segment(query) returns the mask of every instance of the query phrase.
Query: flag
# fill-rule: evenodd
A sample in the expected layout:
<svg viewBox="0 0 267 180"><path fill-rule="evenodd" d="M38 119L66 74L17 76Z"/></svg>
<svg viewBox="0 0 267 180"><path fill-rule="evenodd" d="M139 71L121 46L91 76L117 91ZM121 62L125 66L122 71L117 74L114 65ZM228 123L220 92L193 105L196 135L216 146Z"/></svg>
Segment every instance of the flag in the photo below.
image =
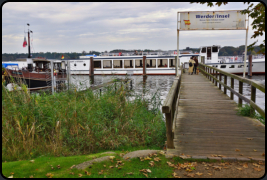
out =
<svg viewBox="0 0 267 180"><path fill-rule="evenodd" d="M26 47L27 45L26 37L24 37L23 47Z"/></svg>
<svg viewBox="0 0 267 180"><path fill-rule="evenodd" d="M122 52L119 52L119 56L121 56Z"/></svg>
<svg viewBox="0 0 267 180"><path fill-rule="evenodd" d="M175 52L174 50L174 54L177 54L176 50Z"/></svg>
<svg viewBox="0 0 267 180"><path fill-rule="evenodd" d="M64 55L62 55L61 59L64 59Z"/></svg>

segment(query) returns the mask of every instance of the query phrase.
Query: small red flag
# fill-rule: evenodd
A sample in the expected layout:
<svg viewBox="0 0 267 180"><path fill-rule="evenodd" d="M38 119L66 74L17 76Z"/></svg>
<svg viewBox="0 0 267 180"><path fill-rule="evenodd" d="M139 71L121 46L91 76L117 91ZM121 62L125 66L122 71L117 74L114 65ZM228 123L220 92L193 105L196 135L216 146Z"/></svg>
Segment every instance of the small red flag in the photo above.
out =
<svg viewBox="0 0 267 180"><path fill-rule="evenodd" d="M23 47L26 47L27 45L26 37L24 37Z"/></svg>

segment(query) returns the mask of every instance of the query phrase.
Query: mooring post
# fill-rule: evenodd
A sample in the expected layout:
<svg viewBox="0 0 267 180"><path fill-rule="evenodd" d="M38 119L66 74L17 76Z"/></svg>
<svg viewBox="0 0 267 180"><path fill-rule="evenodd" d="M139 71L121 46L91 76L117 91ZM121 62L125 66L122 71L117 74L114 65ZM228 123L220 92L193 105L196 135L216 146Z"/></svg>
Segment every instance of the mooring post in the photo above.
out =
<svg viewBox="0 0 267 180"><path fill-rule="evenodd" d="M213 73L212 74L214 78L214 69L212 71ZM215 81L213 77L213 83L214 85L214 81Z"/></svg>
<svg viewBox="0 0 267 180"><path fill-rule="evenodd" d="M252 55L249 55L248 69L248 77L251 78L252 76Z"/></svg>
<svg viewBox="0 0 267 180"><path fill-rule="evenodd" d="M146 60L146 56L143 56L143 76L146 76L146 63L147 65Z"/></svg>
<svg viewBox="0 0 267 180"><path fill-rule="evenodd" d="M216 75L216 80L218 76L217 74L217 71L215 71ZM217 86L217 81L215 81L215 86Z"/></svg>
<svg viewBox="0 0 267 180"><path fill-rule="evenodd" d="M89 72L89 76L92 84L94 84L94 66L93 57L90 57L90 61Z"/></svg>
<svg viewBox="0 0 267 180"><path fill-rule="evenodd" d="M221 83L222 76L221 72L220 74L219 72L219 80ZM221 84L219 84L219 88L221 91Z"/></svg>

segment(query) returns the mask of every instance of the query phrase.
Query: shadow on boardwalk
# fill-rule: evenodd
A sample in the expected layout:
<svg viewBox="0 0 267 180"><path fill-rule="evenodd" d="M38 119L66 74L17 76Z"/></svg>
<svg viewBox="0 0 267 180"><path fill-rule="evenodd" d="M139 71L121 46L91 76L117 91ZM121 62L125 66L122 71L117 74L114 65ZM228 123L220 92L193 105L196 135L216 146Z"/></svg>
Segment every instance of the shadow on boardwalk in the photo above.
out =
<svg viewBox="0 0 267 180"><path fill-rule="evenodd" d="M255 158L266 159L262 155L265 151L265 126L255 119L237 115L238 105L232 100L207 79L202 74L198 75L189 75L185 73L182 78L181 91L178 109L178 117L175 121L174 143L175 149L168 149L168 152L176 155L205 156L221 155L226 157L245 158Z"/></svg>

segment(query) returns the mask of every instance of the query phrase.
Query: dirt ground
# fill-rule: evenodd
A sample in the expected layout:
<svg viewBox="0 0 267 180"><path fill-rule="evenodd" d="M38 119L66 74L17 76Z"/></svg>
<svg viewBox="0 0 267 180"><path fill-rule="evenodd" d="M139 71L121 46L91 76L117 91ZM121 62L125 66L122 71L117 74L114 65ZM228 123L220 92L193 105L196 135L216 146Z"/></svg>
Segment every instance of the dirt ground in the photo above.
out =
<svg viewBox="0 0 267 180"><path fill-rule="evenodd" d="M175 167L174 172L172 175L177 178L263 178L265 175L265 162L260 161L258 162L223 162L225 163L219 162L213 163L201 162L199 163L195 162L180 164L177 169Z"/></svg>

